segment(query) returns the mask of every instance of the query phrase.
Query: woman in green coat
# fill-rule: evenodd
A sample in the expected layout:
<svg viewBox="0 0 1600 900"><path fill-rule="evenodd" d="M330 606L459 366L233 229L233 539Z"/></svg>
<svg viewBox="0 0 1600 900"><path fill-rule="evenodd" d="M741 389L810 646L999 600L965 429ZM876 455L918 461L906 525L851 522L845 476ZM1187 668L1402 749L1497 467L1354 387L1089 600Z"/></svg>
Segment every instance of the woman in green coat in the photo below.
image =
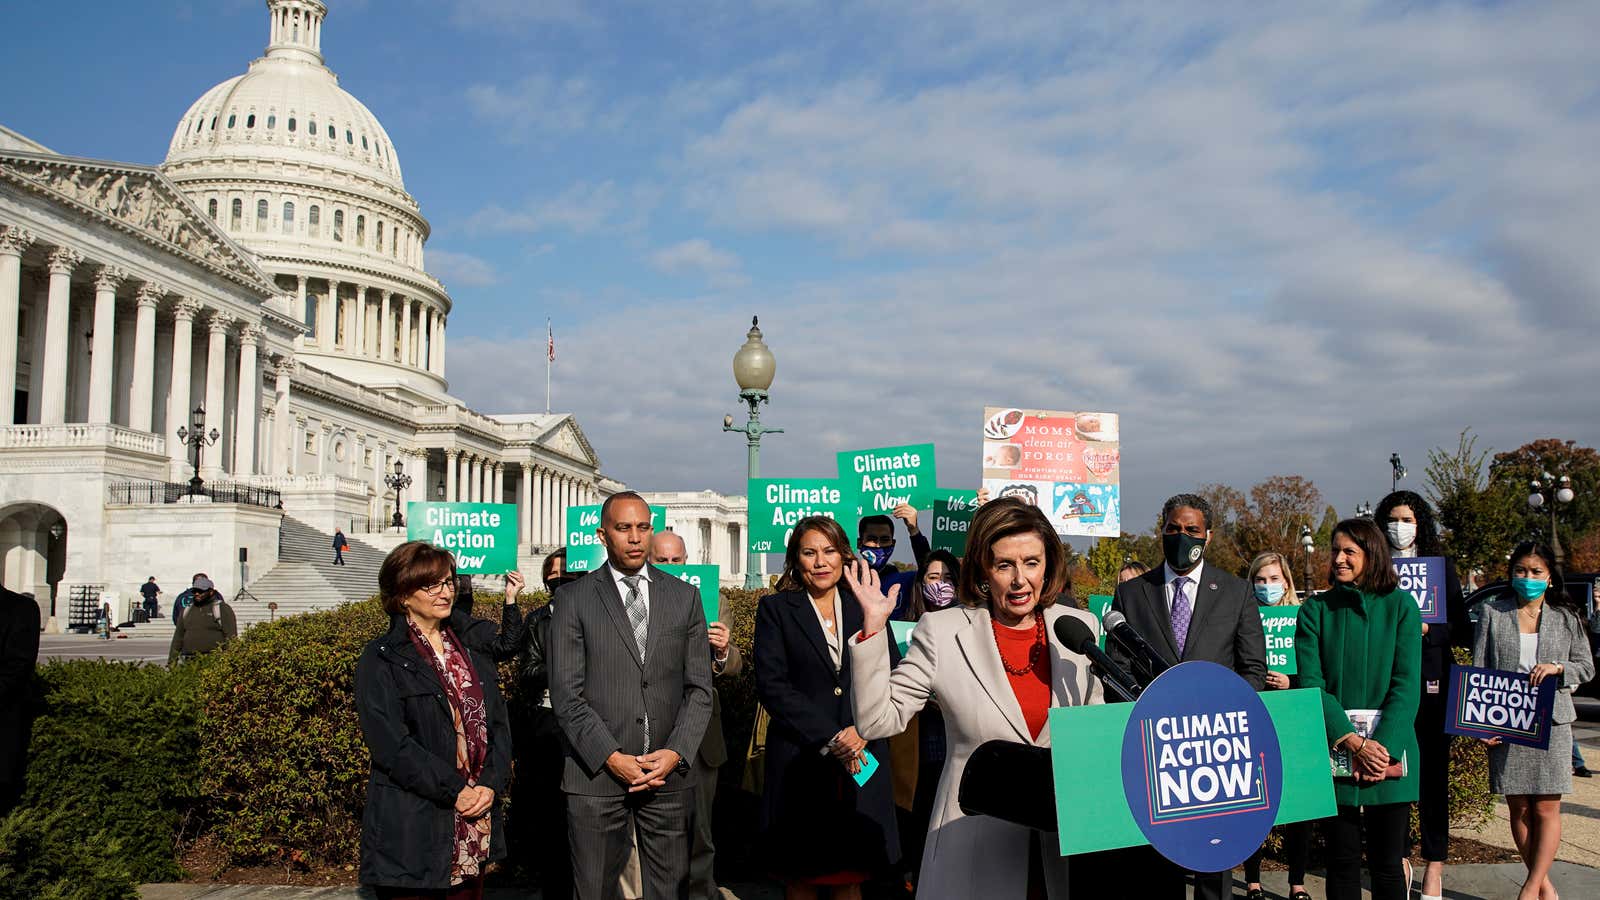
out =
<svg viewBox="0 0 1600 900"><path fill-rule="evenodd" d="M1418 607L1412 595L1399 589L1385 537L1370 519L1340 521L1331 535L1330 589L1309 599L1301 608L1296 633L1296 649L1301 687L1321 689L1329 750L1351 773L1334 779L1338 815L1322 823L1327 842L1328 900L1358 900L1361 895L1360 867L1363 844L1374 900L1405 900L1408 891L1401 865L1407 846L1410 804L1418 799L1418 781L1414 768L1419 753L1413 724L1420 704L1421 625Z"/></svg>

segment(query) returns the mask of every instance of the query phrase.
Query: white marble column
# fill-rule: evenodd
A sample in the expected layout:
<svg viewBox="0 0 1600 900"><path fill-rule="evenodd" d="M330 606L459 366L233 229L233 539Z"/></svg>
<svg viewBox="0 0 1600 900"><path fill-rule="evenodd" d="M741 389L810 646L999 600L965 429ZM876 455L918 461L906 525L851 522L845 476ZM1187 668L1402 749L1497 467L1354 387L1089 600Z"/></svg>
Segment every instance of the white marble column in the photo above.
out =
<svg viewBox="0 0 1600 900"><path fill-rule="evenodd" d="M11 425L15 420L15 379L20 353L19 321L21 282L21 254L35 240L31 233L14 226L0 227L0 427Z"/></svg>
<svg viewBox="0 0 1600 900"><path fill-rule="evenodd" d="M318 346L326 351L331 351L335 346L337 334L336 313L339 282L332 279L325 279L326 287L324 295L318 304L317 313L318 324L316 331Z"/></svg>
<svg viewBox="0 0 1600 900"><path fill-rule="evenodd" d="M436 345L436 373L442 378L445 372L446 325L444 316L440 316L437 321L438 338Z"/></svg>
<svg viewBox="0 0 1600 900"><path fill-rule="evenodd" d="M193 332L193 321L203 306L193 299L180 299L174 308L174 331L173 335L171 384L168 397L167 432L164 436L169 450L169 456L180 470L187 459L187 449L176 436L177 428L188 424L190 415Z"/></svg>
<svg viewBox="0 0 1600 900"><path fill-rule="evenodd" d="M518 518L519 522L519 543L525 545L535 542L533 527L532 465L525 462L520 465L521 475L519 486Z"/></svg>
<svg viewBox="0 0 1600 900"><path fill-rule="evenodd" d="M291 463L295 449L294 439L290 427L290 400L291 378L295 364L291 358L280 358L273 367L274 380L274 408L273 473L287 476L293 472Z"/></svg>
<svg viewBox="0 0 1600 900"><path fill-rule="evenodd" d="M454 449L447 449L444 451L445 459L446 491L445 502L458 502L458 463L460 452Z"/></svg>
<svg viewBox="0 0 1600 900"><path fill-rule="evenodd" d="M354 287L353 306L353 340L352 345L353 355L357 357L363 357L367 354L365 349L366 341L366 287L358 282Z"/></svg>
<svg viewBox="0 0 1600 900"><path fill-rule="evenodd" d="M40 389L41 397L40 424L62 424L65 420L69 341L70 293L70 279L73 271L85 258L75 251L58 247L50 252L48 259L49 283L44 336L45 341Z"/></svg>
<svg viewBox="0 0 1600 900"><path fill-rule="evenodd" d="M484 459L474 456L471 461L469 472L469 480L470 502L483 502L483 483Z"/></svg>
<svg viewBox="0 0 1600 900"><path fill-rule="evenodd" d="M400 340L400 352L398 361L408 366L412 363L411 356L412 318L411 309L413 304L407 298L403 303L401 313Z"/></svg>
<svg viewBox="0 0 1600 900"><path fill-rule="evenodd" d="M209 340L206 371L205 404L207 434L214 428L220 433L224 431L226 403L225 395L227 335L234 321L233 317L219 311L212 313L208 323ZM214 478L223 471L225 445L221 441L209 449L210 465L203 467L211 473L201 477Z"/></svg>
<svg viewBox="0 0 1600 900"><path fill-rule="evenodd" d="M95 297L91 331L90 376L87 421L96 424L107 424L111 422L116 310L116 288L128 277L122 271L110 266L101 266L93 274Z"/></svg>
<svg viewBox="0 0 1600 900"><path fill-rule="evenodd" d="M239 364L233 472L237 478L255 474L255 427L259 394L257 358L257 347L264 330L258 325L250 324L241 329L239 340Z"/></svg>
<svg viewBox="0 0 1600 900"><path fill-rule="evenodd" d="M390 360L393 346L393 325L391 311L391 299L394 293L385 289L381 291L379 338L377 358L384 361Z"/></svg>
<svg viewBox="0 0 1600 900"><path fill-rule="evenodd" d="M135 334L132 353L133 369L129 408L129 426L134 430L147 432L151 430L153 417L153 390L156 350L155 345L155 324L157 307L166 290L161 287L147 283L140 286L136 296Z"/></svg>
<svg viewBox="0 0 1600 900"><path fill-rule="evenodd" d="M299 320L310 329L316 324L307 317L307 277L299 274L296 278L297 286L297 306L292 312L295 319Z"/></svg>

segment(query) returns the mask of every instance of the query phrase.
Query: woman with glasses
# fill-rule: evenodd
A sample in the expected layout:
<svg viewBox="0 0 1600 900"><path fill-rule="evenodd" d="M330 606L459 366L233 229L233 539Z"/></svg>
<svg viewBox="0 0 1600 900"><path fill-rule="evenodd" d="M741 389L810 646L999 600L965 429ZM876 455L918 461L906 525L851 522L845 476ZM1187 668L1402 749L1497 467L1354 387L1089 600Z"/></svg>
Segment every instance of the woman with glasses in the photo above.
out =
<svg viewBox="0 0 1600 900"><path fill-rule="evenodd" d="M356 668L355 701L371 764L362 828L360 881L375 888L378 898L432 897L459 900L482 897L484 868L506 854L499 800L511 771L510 724L490 656L466 647L449 624L456 583L453 556L429 544L415 541L397 546L383 562L379 575L380 596L391 623L386 633L367 644Z"/></svg>

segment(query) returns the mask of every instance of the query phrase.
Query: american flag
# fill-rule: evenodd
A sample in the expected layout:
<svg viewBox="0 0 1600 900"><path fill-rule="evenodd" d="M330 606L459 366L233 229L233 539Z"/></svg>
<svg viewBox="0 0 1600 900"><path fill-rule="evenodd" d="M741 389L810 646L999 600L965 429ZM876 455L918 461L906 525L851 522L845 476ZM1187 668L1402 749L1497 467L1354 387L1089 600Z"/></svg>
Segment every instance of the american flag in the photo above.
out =
<svg viewBox="0 0 1600 900"><path fill-rule="evenodd" d="M553 337L553 331L547 319L547 357L548 361L553 363L556 359L555 352L555 345Z"/></svg>

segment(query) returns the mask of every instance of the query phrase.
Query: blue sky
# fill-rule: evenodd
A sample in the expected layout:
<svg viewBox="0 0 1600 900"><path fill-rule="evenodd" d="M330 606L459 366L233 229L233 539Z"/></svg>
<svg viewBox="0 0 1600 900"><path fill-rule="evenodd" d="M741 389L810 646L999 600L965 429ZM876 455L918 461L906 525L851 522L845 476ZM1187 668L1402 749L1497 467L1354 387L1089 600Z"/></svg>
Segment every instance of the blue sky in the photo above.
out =
<svg viewBox="0 0 1600 900"><path fill-rule="evenodd" d="M1592 169L1600 135L1600 7L1592 3L1096 3L713 0L689 4L568 0L332 0L323 46L329 64L390 131L412 192L433 224L427 264L452 290L451 391L487 412L542 409L544 317L557 324L556 406L576 412L611 473L642 489L741 488L744 447L717 427L736 402L728 362L758 312L780 363L769 419L788 428L763 454L766 474L827 475L836 449L933 440L947 487L975 481L983 404L1110 410L1123 414L1125 515L1143 523L1167 493L1217 480L1243 488L1271 474L1305 474L1344 512L1388 489L1388 453L1399 450L1419 483L1426 453L1470 426L1497 450L1549 435L1599 443L1600 181ZM204 89L241 71L266 43L264 2L106 4L62 1L10 10L0 69L11 88L0 121L65 153L151 163L162 159L174 123Z"/></svg>

